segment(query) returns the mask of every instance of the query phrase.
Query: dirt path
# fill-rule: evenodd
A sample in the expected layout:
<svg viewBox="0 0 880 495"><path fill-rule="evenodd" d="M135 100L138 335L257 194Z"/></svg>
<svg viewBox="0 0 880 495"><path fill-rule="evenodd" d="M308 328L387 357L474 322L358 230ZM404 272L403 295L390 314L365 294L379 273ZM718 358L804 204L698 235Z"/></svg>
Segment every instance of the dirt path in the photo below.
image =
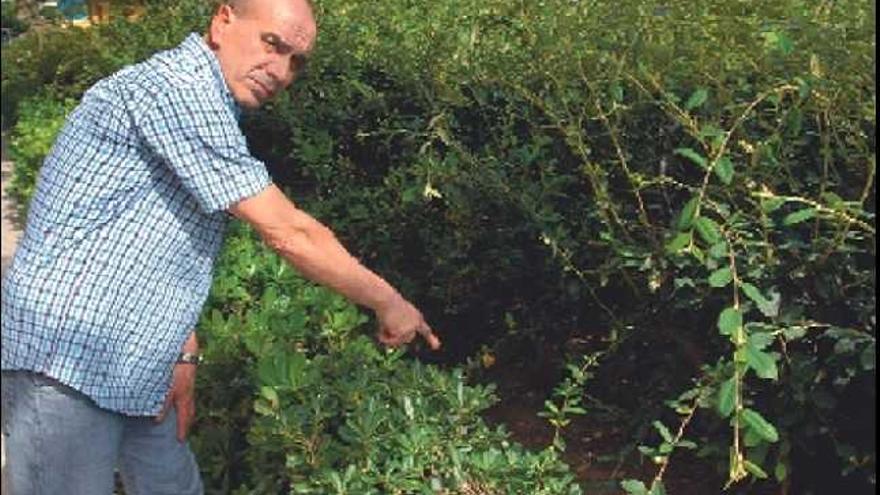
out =
<svg viewBox="0 0 880 495"><path fill-rule="evenodd" d="M4 134L2 142L2 170L0 170L0 177L2 184L2 271L4 274L14 252L21 234L14 208L8 197L6 190L8 184L11 179L12 167L12 162L7 159L6 146L6 138Z"/></svg>
<svg viewBox="0 0 880 495"><path fill-rule="evenodd" d="M2 222L2 243L2 262L0 262L0 270L4 275L8 265L11 260L21 234L14 208L8 197L6 190L10 180L12 171L12 162L7 159L6 133L2 137L2 167L0 167L0 200L0 215ZM0 462L2 462L2 494L10 495L7 477L6 466L5 443L0 444Z"/></svg>

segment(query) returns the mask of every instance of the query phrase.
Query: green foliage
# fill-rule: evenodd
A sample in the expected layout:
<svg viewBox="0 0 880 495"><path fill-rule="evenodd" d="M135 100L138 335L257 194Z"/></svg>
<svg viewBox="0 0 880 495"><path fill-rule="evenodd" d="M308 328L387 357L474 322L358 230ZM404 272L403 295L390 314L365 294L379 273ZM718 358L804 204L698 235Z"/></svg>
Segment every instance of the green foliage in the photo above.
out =
<svg viewBox="0 0 880 495"><path fill-rule="evenodd" d="M15 3L13 2L7 1L2 3L2 21L2 29L9 29L10 36L14 37L26 31L29 26L26 22L21 20L16 16L15 9Z"/></svg>
<svg viewBox="0 0 880 495"><path fill-rule="evenodd" d="M618 365L637 383L622 394L644 401L696 393L691 438L732 482L767 477L778 482L812 473L795 458L817 458L821 473L842 473L874 485L873 407L875 394L875 74L873 4L864 0L755 2L702 0L659 7L646 2L509 2L504 0L445 2L319 0L321 38L308 74L283 97L245 123L251 144L296 201L331 225L364 260L418 301L438 329L450 328L446 347L462 357L502 335L507 318L517 322L517 337L535 342L563 340L572 329L609 327L608 351L590 386L615 392L619 383L602 383L602 370ZM244 486L232 469L249 439L236 432L251 431L250 404L261 383L234 370L255 370L254 357L285 342L303 342L303 367L331 378L342 372L305 349L321 349L375 365L388 357L345 354L361 345L331 330L315 335L305 309L279 316L258 305L291 297L284 289L267 294L266 279L292 276L268 257L225 257L218 280L210 308L223 307L207 335L225 335L212 350L233 364L212 372L223 392L206 410L234 412L213 417L217 448L234 461L216 463L229 487ZM121 22L86 32L70 30L23 36L3 49L3 115L38 89L56 98L75 97L95 79L176 41L203 22L204 3L161 4L143 23ZM703 365L695 382L680 362L685 348L698 347ZM282 434L272 414L260 414L261 438ZM666 332L687 345L656 349L657 335ZM662 490L661 474L650 486L632 480L626 490ZM665 444L661 468L678 447L662 438L654 453ZM327 446L344 442L341 430L329 429ZM577 399L564 386L551 404ZM342 393L336 396L349 412L361 410ZM331 462L343 487L348 467ZM293 397L277 389L279 408ZM267 343L265 334L290 336ZM238 357L243 344L251 357Z"/></svg>
<svg viewBox="0 0 880 495"><path fill-rule="evenodd" d="M586 383L594 375L589 371L598 365L599 356L595 355L583 356L581 364L570 363L566 366L568 374L565 378L553 391L554 401L546 399L544 411L539 412L538 416L545 418L554 429L554 436L552 444L558 451L563 452L566 446L564 441L560 434L562 430L571 422L571 418L577 415L583 415L587 413L582 404Z"/></svg>
<svg viewBox="0 0 880 495"><path fill-rule="evenodd" d="M27 100L22 103L22 115L11 131L10 146L11 158L15 163L15 170L8 188L9 194L16 202L22 217L26 216L27 206L35 191L37 175L45 157L49 152L56 136L61 129L68 114L72 109L76 101L70 100L59 101L51 97L39 96Z"/></svg>
<svg viewBox="0 0 880 495"><path fill-rule="evenodd" d="M304 282L246 229L237 224L224 249L207 311L199 327L203 335L206 364L200 370L200 416L194 442L212 492L356 494L427 493L465 494L476 493L576 494L581 492L552 448L535 454L510 441L503 428L490 429L478 415L495 401L490 387L468 386L460 370L446 371L406 359L403 351L384 351L360 333L367 318L338 295Z"/></svg>
<svg viewBox="0 0 880 495"><path fill-rule="evenodd" d="M121 17L109 23L85 28L54 26L31 30L4 46L2 53L2 113L4 122L12 124L18 118L20 102L38 94L51 95L58 99L79 98L86 89L99 79L127 65L143 59L158 50L173 47L190 31L201 31L206 25L210 6L208 2L156 2L143 21L133 22Z"/></svg>

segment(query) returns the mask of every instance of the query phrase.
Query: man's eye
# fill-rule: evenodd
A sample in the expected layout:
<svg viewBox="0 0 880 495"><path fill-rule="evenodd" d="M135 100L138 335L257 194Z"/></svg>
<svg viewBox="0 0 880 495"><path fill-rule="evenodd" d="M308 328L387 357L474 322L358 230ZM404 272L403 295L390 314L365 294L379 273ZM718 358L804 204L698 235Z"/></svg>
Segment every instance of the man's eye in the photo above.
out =
<svg viewBox="0 0 880 495"><path fill-rule="evenodd" d="M278 40L273 37L269 36L265 36L261 38L265 45L273 51L277 51L279 44Z"/></svg>

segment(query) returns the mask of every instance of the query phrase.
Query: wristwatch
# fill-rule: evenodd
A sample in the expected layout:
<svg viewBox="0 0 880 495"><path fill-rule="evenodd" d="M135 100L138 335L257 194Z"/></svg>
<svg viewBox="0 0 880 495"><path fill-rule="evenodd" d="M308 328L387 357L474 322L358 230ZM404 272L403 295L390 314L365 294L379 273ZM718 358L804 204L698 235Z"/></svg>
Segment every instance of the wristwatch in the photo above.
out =
<svg viewBox="0 0 880 495"><path fill-rule="evenodd" d="M202 363L203 358L200 354L196 353L188 352L181 352L177 359L177 364L190 364L197 365Z"/></svg>

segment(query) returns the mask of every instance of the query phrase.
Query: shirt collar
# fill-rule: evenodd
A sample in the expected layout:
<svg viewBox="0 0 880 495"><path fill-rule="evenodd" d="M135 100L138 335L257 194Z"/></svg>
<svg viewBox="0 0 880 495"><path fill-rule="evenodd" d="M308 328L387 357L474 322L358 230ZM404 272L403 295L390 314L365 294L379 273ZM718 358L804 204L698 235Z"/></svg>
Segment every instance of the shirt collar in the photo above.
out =
<svg viewBox="0 0 880 495"><path fill-rule="evenodd" d="M196 62L196 69L209 69L226 103L232 110L237 120L240 119L242 110L235 100L224 77L220 66L219 61L214 53L208 46L201 35L194 33L190 33L180 46L182 51L193 58Z"/></svg>

